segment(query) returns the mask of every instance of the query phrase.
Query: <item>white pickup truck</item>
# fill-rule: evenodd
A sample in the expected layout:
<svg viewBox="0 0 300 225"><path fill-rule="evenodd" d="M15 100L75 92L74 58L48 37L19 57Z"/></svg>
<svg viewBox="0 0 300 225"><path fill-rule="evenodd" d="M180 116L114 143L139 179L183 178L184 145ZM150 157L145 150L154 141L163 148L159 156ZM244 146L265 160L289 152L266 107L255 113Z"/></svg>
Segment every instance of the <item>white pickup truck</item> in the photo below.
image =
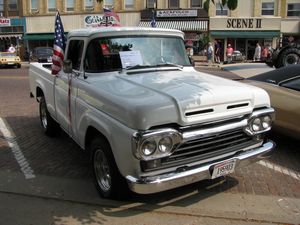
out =
<svg viewBox="0 0 300 225"><path fill-rule="evenodd" d="M36 98L39 103L41 125L47 135L54 135L60 127L83 149L90 154L97 189L104 198L122 198L130 190L137 193L146 194L159 192L206 179L212 179L232 173L237 168L270 156L274 143L266 138L266 134L271 128L274 112L266 92L261 89L211 75L198 72L193 68L185 51L184 35L181 31L153 28L123 28L84 29L71 31L68 36L63 70L56 76L51 75L50 64L32 63L29 72L31 96Z"/></svg>

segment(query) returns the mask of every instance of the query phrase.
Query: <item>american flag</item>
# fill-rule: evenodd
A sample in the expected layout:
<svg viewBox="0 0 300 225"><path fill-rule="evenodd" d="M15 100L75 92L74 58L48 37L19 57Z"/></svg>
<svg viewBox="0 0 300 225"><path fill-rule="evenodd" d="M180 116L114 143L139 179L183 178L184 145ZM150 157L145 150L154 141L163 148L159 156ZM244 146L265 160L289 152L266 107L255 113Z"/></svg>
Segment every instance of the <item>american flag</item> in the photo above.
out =
<svg viewBox="0 0 300 225"><path fill-rule="evenodd" d="M64 52L66 44L66 39L64 34L64 30L59 12L56 13L55 22L55 32L53 52L52 63L53 61L52 68L52 74L55 75L61 70L64 58Z"/></svg>
<svg viewBox="0 0 300 225"><path fill-rule="evenodd" d="M117 13L116 13L110 9L106 8L103 8L104 14L105 17L107 18L112 17L114 18L116 22L111 25L108 26L120 26L120 19Z"/></svg>

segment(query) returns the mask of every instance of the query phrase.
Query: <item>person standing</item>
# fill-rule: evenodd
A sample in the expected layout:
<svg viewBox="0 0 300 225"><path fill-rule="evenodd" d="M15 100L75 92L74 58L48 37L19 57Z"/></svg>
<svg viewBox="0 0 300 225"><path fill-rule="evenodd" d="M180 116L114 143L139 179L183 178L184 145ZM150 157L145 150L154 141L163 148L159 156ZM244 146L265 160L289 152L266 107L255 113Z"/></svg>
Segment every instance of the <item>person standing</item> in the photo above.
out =
<svg viewBox="0 0 300 225"><path fill-rule="evenodd" d="M232 49L231 44L228 44L226 51L227 62L229 63L233 62L232 61L233 47Z"/></svg>
<svg viewBox="0 0 300 225"><path fill-rule="evenodd" d="M267 46L265 46L262 51L261 55L261 59L262 61L266 61L266 60L268 57L268 51L269 51Z"/></svg>
<svg viewBox="0 0 300 225"><path fill-rule="evenodd" d="M213 62L214 58L214 50L211 42L208 43L207 57L208 63L211 64Z"/></svg>
<svg viewBox="0 0 300 225"><path fill-rule="evenodd" d="M256 46L253 60L256 61L260 61L261 57L261 45L260 47L259 43L257 43Z"/></svg>
<svg viewBox="0 0 300 225"><path fill-rule="evenodd" d="M215 40L215 61L216 63L220 63L220 51L221 53L220 44L218 42L218 41Z"/></svg>

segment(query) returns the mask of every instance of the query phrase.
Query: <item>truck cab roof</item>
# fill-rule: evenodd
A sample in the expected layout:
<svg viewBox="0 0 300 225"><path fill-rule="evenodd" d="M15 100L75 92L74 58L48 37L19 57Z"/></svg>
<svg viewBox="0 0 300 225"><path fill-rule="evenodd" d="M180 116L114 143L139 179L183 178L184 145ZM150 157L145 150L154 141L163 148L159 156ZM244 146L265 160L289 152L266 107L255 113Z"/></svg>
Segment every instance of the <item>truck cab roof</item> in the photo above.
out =
<svg viewBox="0 0 300 225"><path fill-rule="evenodd" d="M178 36L182 38L184 38L184 34L182 31L171 29L156 28L140 27L102 27L98 28L85 28L73 30L68 33L68 38L75 37L88 37L96 35L97 36L112 36L117 35L115 36L131 34L132 35L153 35L174 36Z"/></svg>

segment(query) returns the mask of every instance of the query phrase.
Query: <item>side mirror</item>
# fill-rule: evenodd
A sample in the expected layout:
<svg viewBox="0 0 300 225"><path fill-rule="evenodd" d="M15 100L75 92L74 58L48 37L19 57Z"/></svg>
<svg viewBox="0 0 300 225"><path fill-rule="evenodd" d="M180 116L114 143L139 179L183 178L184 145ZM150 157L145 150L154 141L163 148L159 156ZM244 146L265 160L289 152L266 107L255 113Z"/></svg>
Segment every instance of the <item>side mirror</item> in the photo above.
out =
<svg viewBox="0 0 300 225"><path fill-rule="evenodd" d="M63 71L68 74L72 73L72 61L68 59L66 60L64 60L63 63Z"/></svg>

